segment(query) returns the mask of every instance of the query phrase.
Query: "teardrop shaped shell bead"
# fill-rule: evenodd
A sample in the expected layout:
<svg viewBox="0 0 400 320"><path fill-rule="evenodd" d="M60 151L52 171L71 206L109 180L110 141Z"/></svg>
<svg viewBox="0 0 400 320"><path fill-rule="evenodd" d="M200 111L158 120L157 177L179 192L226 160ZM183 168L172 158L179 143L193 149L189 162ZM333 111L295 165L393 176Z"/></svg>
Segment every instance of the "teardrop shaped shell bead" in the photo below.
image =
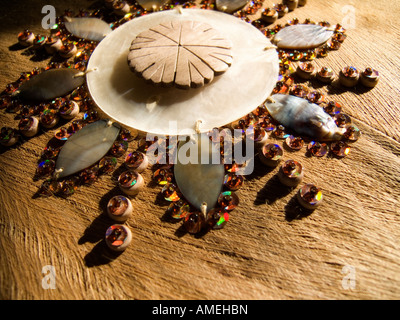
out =
<svg viewBox="0 0 400 320"><path fill-rule="evenodd" d="M284 49L310 49L318 47L328 41L333 35L333 31L329 30L325 27L317 25L305 24L299 24L295 25L288 26L280 30L274 37L273 41L279 48Z"/></svg>
<svg viewBox="0 0 400 320"><path fill-rule="evenodd" d="M64 23L67 30L75 36L81 38L92 41L100 41L107 35L112 31L111 27L104 21L100 19L92 17L82 17L80 18L73 18L69 21Z"/></svg>

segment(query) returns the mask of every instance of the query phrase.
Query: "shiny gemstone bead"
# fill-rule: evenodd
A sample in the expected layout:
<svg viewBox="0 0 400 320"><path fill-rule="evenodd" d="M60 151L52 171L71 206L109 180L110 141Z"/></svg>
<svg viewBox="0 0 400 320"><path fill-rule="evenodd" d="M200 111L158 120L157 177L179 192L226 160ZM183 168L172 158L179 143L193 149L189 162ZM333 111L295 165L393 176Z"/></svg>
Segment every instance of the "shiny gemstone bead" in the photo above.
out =
<svg viewBox="0 0 400 320"><path fill-rule="evenodd" d="M62 118L69 120L75 117L79 114L79 106L75 101L71 100L69 100L62 102L61 105L58 110L59 113Z"/></svg>
<svg viewBox="0 0 400 320"><path fill-rule="evenodd" d="M342 141L338 141L331 144L331 152L338 157L342 158L348 155L350 151L350 148L346 142Z"/></svg>
<svg viewBox="0 0 400 320"><path fill-rule="evenodd" d="M295 50L294 50L289 53L289 59L292 61L299 61L303 59L304 55L301 51Z"/></svg>
<svg viewBox="0 0 400 320"><path fill-rule="evenodd" d="M324 102L325 98L325 97L322 93L315 91L311 91L307 96L308 101L312 102L310 103L320 104Z"/></svg>
<svg viewBox="0 0 400 320"><path fill-rule="evenodd" d="M42 159L55 159L58 155L59 152L61 148L59 147L48 145L43 150L41 156Z"/></svg>
<svg viewBox="0 0 400 320"><path fill-rule="evenodd" d="M114 143L110 149L109 152L110 155L116 157L120 157L126 152L128 148L128 144L126 141L120 140L118 142L118 140L114 142Z"/></svg>
<svg viewBox="0 0 400 320"><path fill-rule="evenodd" d="M18 42L23 46L27 47L33 44L33 42L35 38L35 36L32 32L28 30L24 30L24 31L19 33L18 36Z"/></svg>
<svg viewBox="0 0 400 320"><path fill-rule="evenodd" d="M68 126L68 131L71 135L72 134L80 130L86 123L83 120L79 119L81 120L76 120L72 121L69 127Z"/></svg>
<svg viewBox="0 0 400 320"><path fill-rule="evenodd" d="M96 121L99 120L99 116L97 111L95 110L89 110L84 114L83 118L87 123L91 123Z"/></svg>
<svg viewBox="0 0 400 320"><path fill-rule="evenodd" d="M354 67L349 66L342 69L339 74L339 80L342 85L348 87L353 87L358 83L359 77L360 75L358 70Z"/></svg>
<svg viewBox="0 0 400 320"><path fill-rule="evenodd" d="M138 173L134 171L130 170L124 172L119 176L118 181L119 188L126 194L132 196L138 194L141 188L143 187L144 183L143 177Z"/></svg>
<svg viewBox="0 0 400 320"><path fill-rule="evenodd" d="M339 42L339 43L343 43L344 41L347 37L343 32L335 32L333 36L332 35L332 39Z"/></svg>
<svg viewBox="0 0 400 320"><path fill-rule="evenodd" d="M278 18L278 13L275 9L271 8L267 8L263 10L262 9L261 18L262 20L269 24L271 24L275 22Z"/></svg>
<svg viewBox="0 0 400 320"><path fill-rule="evenodd" d="M119 139L122 140L129 142L133 141L137 135L137 132L134 132L125 128L122 128L119 135Z"/></svg>
<svg viewBox="0 0 400 320"><path fill-rule="evenodd" d="M135 170L135 171L140 173L144 171L146 169L148 165L148 161L147 157L144 153L137 151L135 151L128 154L125 159L125 164L128 169Z"/></svg>
<svg viewBox="0 0 400 320"><path fill-rule="evenodd" d="M127 226L118 224L114 224L107 229L105 235L105 241L107 245L111 250L115 251L120 252L124 250L128 247L132 240L132 234L130 230Z"/></svg>
<svg viewBox="0 0 400 320"><path fill-rule="evenodd" d="M59 140L64 141L68 140L68 139L71 135L67 128L63 127L61 128L55 132L54 137Z"/></svg>
<svg viewBox="0 0 400 320"><path fill-rule="evenodd" d="M219 208L214 208L208 212L206 222L210 228L215 229L222 229L226 224L229 220L229 214L226 210Z"/></svg>
<svg viewBox="0 0 400 320"><path fill-rule="evenodd" d="M259 157L263 164L264 164L270 167L276 167L279 163L281 160L283 154L283 150L278 144L274 144L270 143L272 144L266 144L262 149L261 153L259 153Z"/></svg>
<svg viewBox="0 0 400 320"><path fill-rule="evenodd" d="M77 48L75 44L73 43L64 43L61 47L58 52L61 57L64 58L70 58L74 56L77 52Z"/></svg>
<svg viewBox="0 0 400 320"><path fill-rule="evenodd" d="M117 164L118 163L116 157L106 156L99 161L99 174L104 174L111 173L116 168Z"/></svg>
<svg viewBox="0 0 400 320"><path fill-rule="evenodd" d="M308 88L303 85L295 85L289 89L289 94L302 98L306 98L309 92Z"/></svg>
<svg viewBox="0 0 400 320"><path fill-rule="evenodd" d="M157 169L153 174L153 179L157 184L161 185L165 185L173 181L173 175L174 177L172 170L168 168L160 167L162 168Z"/></svg>
<svg viewBox="0 0 400 320"><path fill-rule="evenodd" d="M220 207L228 211L230 211L234 209L238 206L239 202L239 199L237 195L232 191L225 191L221 193L218 199L218 203Z"/></svg>
<svg viewBox="0 0 400 320"><path fill-rule="evenodd" d="M191 213L190 213L185 216L183 225L188 232L192 234L196 234L200 232L204 226L205 224L205 218L203 214L199 212L193 212Z"/></svg>
<svg viewBox="0 0 400 320"><path fill-rule="evenodd" d="M327 56L329 51L329 48L326 44L316 49L317 58L318 57L325 57Z"/></svg>
<svg viewBox="0 0 400 320"><path fill-rule="evenodd" d="M21 119L18 125L18 128L19 130L24 136L29 137L33 137L38 132L39 126L39 122L37 118L33 117L25 117Z"/></svg>
<svg viewBox="0 0 400 320"><path fill-rule="evenodd" d="M123 222L127 220L132 214L133 210L133 207L131 201L127 198L121 195L117 195L117 196L112 197L109 201L107 205L107 213L110 218L116 221Z"/></svg>
<svg viewBox="0 0 400 320"><path fill-rule="evenodd" d="M253 115L254 113L257 117L261 118L259 117L264 117L269 114L268 110L266 109L265 105L261 105L257 107L256 110L253 111Z"/></svg>
<svg viewBox="0 0 400 320"><path fill-rule="evenodd" d="M285 131L285 127L282 125L278 125L272 132L274 137L280 139L284 139L288 136Z"/></svg>
<svg viewBox="0 0 400 320"><path fill-rule="evenodd" d="M289 11L292 11L296 9L298 5L298 0L283 0L282 3L287 6ZM298 23L297 21L296 25Z"/></svg>
<svg viewBox="0 0 400 320"><path fill-rule="evenodd" d="M323 157L328 151L328 147L326 143L322 143L314 141L312 141L308 144L307 149L307 150L312 156L319 157Z"/></svg>
<svg viewBox="0 0 400 320"><path fill-rule="evenodd" d="M97 179L98 178L99 168L97 165L95 165L86 169L85 169L79 174L80 184L87 185L93 184Z"/></svg>
<svg viewBox="0 0 400 320"><path fill-rule="evenodd" d="M334 38L330 39L327 43L327 47L328 46L330 50L339 50L341 45L341 42L340 42Z"/></svg>
<svg viewBox="0 0 400 320"><path fill-rule="evenodd" d="M289 12L289 10L287 6L283 4L276 4L276 6L275 4L273 8L278 14L278 16L279 18L284 16L285 14Z"/></svg>
<svg viewBox="0 0 400 320"><path fill-rule="evenodd" d="M316 68L315 67L312 63L308 62L303 62L305 63L300 63L298 67L297 66L296 74L303 79L307 80L313 78L316 72Z"/></svg>
<svg viewBox="0 0 400 320"><path fill-rule="evenodd" d="M323 197L321 190L319 188L312 184L307 184L300 188L297 194L297 198L300 204L305 208L309 210L313 210L320 205L321 202Z"/></svg>
<svg viewBox="0 0 400 320"><path fill-rule="evenodd" d="M45 109L40 116L40 123L43 127L48 129L52 128L58 123L59 119L59 118L56 111L51 109Z"/></svg>
<svg viewBox="0 0 400 320"><path fill-rule="evenodd" d="M344 138L350 141L357 141L359 138L361 134L361 131L356 126L352 125L348 125L344 128L346 128L346 130L344 134L343 135Z"/></svg>
<svg viewBox="0 0 400 320"><path fill-rule="evenodd" d="M304 144L304 140L300 137L296 137L292 135L291 135L285 139L285 142L288 147L292 150L296 151L300 150L303 146Z"/></svg>
<svg viewBox="0 0 400 320"><path fill-rule="evenodd" d="M288 86L282 81L278 81L275 86L272 92L274 94L286 94L289 90L289 86Z"/></svg>
<svg viewBox="0 0 400 320"><path fill-rule="evenodd" d="M16 130L12 128L8 127L2 127L0 133L0 144L8 147L13 145L18 141L18 137L19 138Z"/></svg>
<svg viewBox="0 0 400 320"><path fill-rule="evenodd" d="M46 160L40 162L36 170L36 175L39 176L46 176L52 174L55 168L55 161L50 159L46 159Z"/></svg>
<svg viewBox="0 0 400 320"><path fill-rule="evenodd" d="M379 72L376 70L370 67L367 67L364 72L362 72L360 76L360 80L361 84L365 86L370 88L375 87L379 80Z"/></svg>
<svg viewBox="0 0 400 320"><path fill-rule="evenodd" d="M68 179L63 181L61 184L61 186L58 194L63 197L68 197L74 194L78 187L79 178L75 177L72 177Z"/></svg>
<svg viewBox="0 0 400 320"><path fill-rule="evenodd" d="M329 101L325 106L323 106L324 111L330 115L333 116L337 114L340 114L342 110L342 106L338 103L333 101Z"/></svg>
<svg viewBox="0 0 400 320"><path fill-rule="evenodd" d="M178 201L173 202L169 205L167 209L167 213L170 214L171 217L175 219L181 219L185 217L190 212L190 208L189 204L182 200L178 200Z"/></svg>
<svg viewBox="0 0 400 320"><path fill-rule="evenodd" d="M268 137L267 133L265 129L258 125L254 125L256 126L250 126L250 127L246 129L246 133L250 136L248 137L253 140L256 147L260 147L267 141Z"/></svg>
<svg viewBox="0 0 400 320"><path fill-rule="evenodd" d="M15 113L19 112L22 108L22 104L17 100L12 100L7 106L5 111L8 113Z"/></svg>
<svg viewBox="0 0 400 320"><path fill-rule="evenodd" d="M327 67L322 67L318 72L317 71L316 78L320 81L324 83L331 83L334 79L334 73L332 69Z"/></svg>
<svg viewBox="0 0 400 320"><path fill-rule="evenodd" d="M43 47L47 41L47 36L41 35L37 35L34 37L33 44L32 42L33 49L39 49Z"/></svg>
<svg viewBox="0 0 400 320"><path fill-rule="evenodd" d="M60 50L63 44L62 43L61 39L57 37L48 37L46 42L44 45L45 49L48 54L53 54Z"/></svg>
<svg viewBox="0 0 400 320"><path fill-rule="evenodd" d="M338 127L342 127L342 128L347 126L351 124L351 119L348 115L343 113L341 113L334 115L333 118L335 122Z"/></svg>
<svg viewBox="0 0 400 320"><path fill-rule="evenodd" d="M0 97L0 109L3 109L7 107L11 102L11 97L8 95L4 95Z"/></svg>
<svg viewBox="0 0 400 320"><path fill-rule="evenodd" d="M238 175L234 173L227 173L224 178L224 186L229 189L229 190L234 191L238 190L242 186L244 181L244 177L242 175Z"/></svg>
<svg viewBox="0 0 400 320"><path fill-rule="evenodd" d="M178 188L175 184L171 183L165 184L161 191L161 193L165 200L173 202L180 200L181 197L180 196Z"/></svg>
<svg viewBox="0 0 400 320"><path fill-rule="evenodd" d="M37 194L41 196L48 197L55 195L60 191L61 187L60 181L59 183L58 181L51 179L47 180L46 180L42 183L37 192Z"/></svg>
<svg viewBox="0 0 400 320"><path fill-rule="evenodd" d="M292 160L286 160L282 165L277 175L282 184L283 184L289 187L293 187L299 184L303 178L304 174L302 166L299 162Z"/></svg>

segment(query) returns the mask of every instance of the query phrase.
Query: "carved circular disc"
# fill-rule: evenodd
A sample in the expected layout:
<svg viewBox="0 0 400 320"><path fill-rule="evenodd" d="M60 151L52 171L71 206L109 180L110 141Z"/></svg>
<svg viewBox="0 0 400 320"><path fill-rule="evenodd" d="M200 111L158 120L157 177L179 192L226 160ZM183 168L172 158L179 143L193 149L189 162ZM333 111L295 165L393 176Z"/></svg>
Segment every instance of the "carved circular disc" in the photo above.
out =
<svg viewBox="0 0 400 320"><path fill-rule="evenodd" d="M227 40L216 30L208 24L195 21L172 21L167 23L163 23L149 29L139 34L132 42L128 56L128 63L132 71L136 72L145 79L156 85L170 86L174 85L179 88L185 89L201 87L210 82L214 79L214 75L219 75L226 71L232 62L231 43Z"/></svg>
<svg viewBox="0 0 400 320"><path fill-rule="evenodd" d="M204 132L230 123L244 116L255 109L266 100L272 91L278 78L279 64L277 52L273 49L264 50L271 45L270 41L255 27L233 16L216 11L196 9L183 9L181 14L176 10L161 11L136 18L124 24L105 37L95 49L88 63L88 70L94 70L87 73L87 85L93 100L105 114L124 125L145 132L166 135L184 134L184 131L193 130L197 121L201 121L200 130ZM132 41L137 35L158 25L178 21L189 21L189 20L208 24L224 36L232 45L231 49L233 60L232 65L222 74L214 78L212 82L194 90L183 90L173 87L154 86L132 72L127 62L127 58Z"/></svg>

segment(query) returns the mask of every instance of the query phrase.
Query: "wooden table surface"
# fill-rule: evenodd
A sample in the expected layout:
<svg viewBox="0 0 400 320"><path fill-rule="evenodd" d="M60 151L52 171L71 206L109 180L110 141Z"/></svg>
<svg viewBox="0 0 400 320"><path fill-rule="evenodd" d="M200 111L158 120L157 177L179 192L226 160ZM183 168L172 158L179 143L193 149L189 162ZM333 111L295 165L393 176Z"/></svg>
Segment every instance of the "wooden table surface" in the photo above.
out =
<svg viewBox="0 0 400 320"><path fill-rule="evenodd" d="M363 133L358 142L352 144L350 154L342 160L330 157L312 158L305 156L305 150L285 154L285 159L292 158L301 162L306 168L304 182L315 183L323 189L324 203L310 215L299 217L294 200L297 189L285 190L276 179L277 169L268 170L259 163L238 192L240 204L224 229L209 232L201 237L181 233L181 223L172 223L163 218L168 204L159 198L160 187L151 183L151 168L143 172L147 187L133 200L134 213L127 223L133 233L133 241L126 251L112 259L108 259L103 239L105 230L113 222L103 213L108 200L117 193L116 175L104 175L92 185L81 187L68 199L33 197L42 181L33 179L40 153L57 129L48 130L16 147L0 148L0 299L400 299L400 293L400 80L399 25L400 3L396 1L353 1L343 0L327 1L309 0L306 6L299 8L280 19L278 24L294 18L349 24L347 38L339 50L330 52L328 57L315 60L316 65L331 67L336 73L347 64L363 70L370 65L381 72L381 81L372 91L361 88L345 89L337 84L322 86L313 81L305 84L326 94L328 99L339 102ZM27 28L37 33L46 33L41 27L43 5L53 2L58 13L67 8L75 10L88 8L94 1L28 1L17 0L7 3L0 14L0 88L17 79L20 73L47 64L49 60L39 61L14 46L19 32ZM54 266L56 289L44 289L42 268L48 265ZM1 126L18 126L14 115L0 110ZM273 1L265 0L264 6L271 6ZM129 151L134 150L136 143L130 143Z"/></svg>

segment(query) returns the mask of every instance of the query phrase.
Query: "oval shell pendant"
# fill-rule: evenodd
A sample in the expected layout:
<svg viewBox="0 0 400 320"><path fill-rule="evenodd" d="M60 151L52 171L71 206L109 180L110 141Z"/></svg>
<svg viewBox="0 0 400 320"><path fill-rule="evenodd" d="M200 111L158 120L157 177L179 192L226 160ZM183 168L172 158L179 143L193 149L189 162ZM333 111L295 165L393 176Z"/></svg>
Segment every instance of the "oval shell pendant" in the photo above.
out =
<svg viewBox="0 0 400 320"><path fill-rule="evenodd" d="M323 44L329 40L333 36L333 31L329 30L325 27L317 25L301 24L294 25L288 26L280 30L275 36L272 42L282 49L310 49L315 48Z"/></svg>
<svg viewBox="0 0 400 320"><path fill-rule="evenodd" d="M85 77L80 75L81 71L75 69L61 68L59 69L51 69L41 73L29 80L23 83L16 92L15 96L24 101L41 102L53 99L64 95L73 90L77 87L82 85L85 81Z"/></svg>
<svg viewBox="0 0 400 320"><path fill-rule="evenodd" d="M212 151L213 145L206 134L196 134L193 140L186 142L180 142L178 146L177 158L177 162L174 167L175 179L180 190L188 202L190 202L197 210L201 210L203 202L207 203L207 211L211 210L217 203L218 198L221 192L225 175L224 166L219 159L218 164L212 163L213 154L216 153ZM192 163L184 161L187 149L190 149ZM196 153L197 150L197 154L193 155L192 152Z"/></svg>
<svg viewBox="0 0 400 320"><path fill-rule="evenodd" d="M88 40L95 41L100 41L107 35L112 31L111 27L104 21L100 19L91 17L83 17L81 18L71 18L71 21L65 22L65 26L67 30L75 36L81 38Z"/></svg>
<svg viewBox="0 0 400 320"><path fill-rule="evenodd" d="M307 136L313 139L324 141L335 140L339 140L343 137L344 130L338 127L332 117L322 110L324 109L313 103L310 103L305 99L290 95L276 94L271 96L273 103L264 103L267 109L272 117L286 128L290 129L301 135Z"/></svg>
<svg viewBox="0 0 400 320"><path fill-rule="evenodd" d="M73 174L91 166L102 158L109 150L117 138L120 131L120 126L115 123L111 124L106 120L100 120L87 125L69 138L62 148L57 159L55 172L58 172L58 178L60 178Z"/></svg>

